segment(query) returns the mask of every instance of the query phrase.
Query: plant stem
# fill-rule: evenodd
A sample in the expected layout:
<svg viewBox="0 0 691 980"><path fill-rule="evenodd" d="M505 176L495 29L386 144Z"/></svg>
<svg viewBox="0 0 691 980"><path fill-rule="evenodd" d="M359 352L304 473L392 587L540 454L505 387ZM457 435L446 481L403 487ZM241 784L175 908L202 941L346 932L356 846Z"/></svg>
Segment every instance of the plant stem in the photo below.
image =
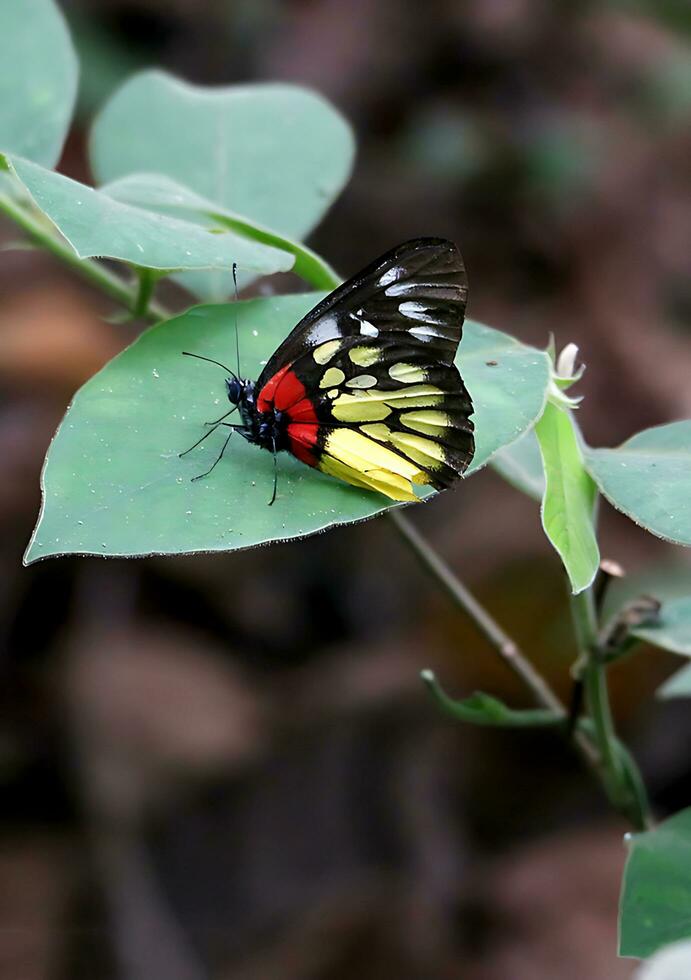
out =
<svg viewBox="0 0 691 980"><path fill-rule="evenodd" d="M137 310L137 301L139 293L137 286L131 286L100 263L93 260L80 258L65 240L57 236L49 226L40 221L23 207L4 194L0 194L0 210L24 230L30 238L71 268L84 279L122 305L134 315L138 315ZM156 322L167 318L171 315L155 302L150 302L146 314L147 319Z"/></svg>
<svg viewBox="0 0 691 980"><path fill-rule="evenodd" d="M422 563L445 589L456 605L468 615L507 665L530 689L537 703L565 717L564 706L543 678L523 655L516 644L453 573L440 557L399 509L388 511L389 518Z"/></svg>
<svg viewBox="0 0 691 980"><path fill-rule="evenodd" d="M133 315L138 318L147 318L149 315L149 310L152 303L152 298L157 278L153 270L146 268L141 268L137 270L138 280L138 289L135 301L135 307L133 311Z"/></svg>
<svg viewBox="0 0 691 980"><path fill-rule="evenodd" d="M586 686L590 708L595 717L578 724L573 735L573 743L583 760L601 784L610 803L638 829L650 828L652 821L644 785L635 762L614 733L608 699L604 667L593 659L593 674ZM460 581L398 508L388 511L389 518L420 561L450 596L457 607L469 617L494 648L502 660L527 686L537 703L555 713L564 721L568 719L565 706L511 638ZM580 644L587 644L587 650L597 632L591 593L574 597L574 622Z"/></svg>
<svg viewBox="0 0 691 980"><path fill-rule="evenodd" d="M557 714L565 721L567 716L566 708L545 680L524 655L518 646L469 591L399 509L393 509L388 512L388 517L421 562L449 595L456 606L466 614L490 643L503 661L527 686L537 703ZM603 784L605 776L598 753L589 735L582 731L576 731L573 742L585 762Z"/></svg>
<svg viewBox="0 0 691 980"><path fill-rule="evenodd" d="M609 700L607 681L605 669L597 660L597 623L592 589L589 588L576 595L571 595L571 611L580 655L579 659L583 665L583 677L588 708L593 721L597 746L608 777L608 782L615 797L619 794L617 788L621 786L622 771L614 743L615 735Z"/></svg>
<svg viewBox="0 0 691 980"><path fill-rule="evenodd" d="M582 666L582 675L589 715L593 728L594 739L599 755L603 784L614 807L629 818L639 830L651 824L650 810L643 782L635 762L618 740L612 717L607 680L607 667L600 657L598 642L598 628L593 587L571 597L571 607L574 626L579 648L579 662Z"/></svg>

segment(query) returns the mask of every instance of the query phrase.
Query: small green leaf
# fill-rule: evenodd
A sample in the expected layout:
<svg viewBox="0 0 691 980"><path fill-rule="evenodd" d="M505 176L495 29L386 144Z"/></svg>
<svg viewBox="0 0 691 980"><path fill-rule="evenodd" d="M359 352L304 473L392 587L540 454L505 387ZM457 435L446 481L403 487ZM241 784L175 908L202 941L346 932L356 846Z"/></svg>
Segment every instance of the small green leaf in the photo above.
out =
<svg viewBox="0 0 691 980"><path fill-rule="evenodd" d="M104 193L18 157L5 157L14 173L28 191L38 208L47 216L73 248L80 258L97 257L115 258L138 266L165 271L178 269L223 268L232 283L230 270L234 261L241 268L265 274L286 271L292 267L294 259L290 254L230 232L223 236L214 235L197 225L117 202Z"/></svg>
<svg viewBox="0 0 691 980"><path fill-rule="evenodd" d="M520 438L497 453L492 460L492 465L503 478L513 486L534 499L540 502L544 496L545 482L543 465L538 440L532 427Z"/></svg>
<svg viewBox="0 0 691 980"><path fill-rule="evenodd" d="M78 64L69 33L61 12L52 0L3 0L0 4L0 151L20 155L49 167L57 163L70 124L77 90Z"/></svg>
<svg viewBox="0 0 691 980"><path fill-rule="evenodd" d="M656 696L661 699L684 698L691 697L691 663L669 677L657 691Z"/></svg>
<svg viewBox="0 0 691 980"><path fill-rule="evenodd" d="M373 517L393 504L386 497L357 489L304 466L285 452L278 459L278 498L272 507L267 506L273 483L272 455L234 436L225 457L209 477L194 483L189 480L209 467L222 447L223 432L217 432L182 460L177 456L202 435L204 421L219 417L228 405L222 369L180 356L184 349L226 362L233 358L235 317L239 327L242 375L255 378L277 345L323 293L250 300L228 305L199 307L147 331L84 386L76 396L50 448L43 473L43 508L27 556L27 561L62 553L132 555L240 549L267 542L304 536L329 527ZM476 469L523 427L532 424L543 403L549 372L545 355L487 327L468 322L457 360L475 403L477 439ZM485 365L487 358L499 362L490 372Z"/></svg>
<svg viewBox="0 0 691 980"><path fill-rule="evenodd" d="M691 546L691 419L651 428L637 434L616 449L585 449L586 466L602 493L613 506L653 534L677 544Z"/></svg>
<svg viewBox="0 0 691 980"><path fill-rule="evenodd" d="M303 239L318 222L349 178L354 151L353 133L344 118L320 95L298 86L272 83L212 88L192 85L159 71L146 71L131 78L113 95L94 123L90 147L92 168L100 183L135 173L147 172L166 175L206 198L292 238Z"/></svg>
<svg viewBox="0 0 691 980"><path fill-rule="evenodd" d="M484 726L499 727L536 727L555 726L564 723L565 716L546 709L511 709L497 699L482 692L477 692L461 701L452 700L442 689L432 671L426 670L421 672L421 678L441 709L455 720Z"/></svg>
<svg viewBox="0 0 691 980"><path fill-rule="evenodd" d="M513 443L532 427L544 408L550 377L550 362L546 352L524 345L507 334L468 320L464 328L461 356L457 361L472 396L475 410L475 433L476 451L466 475L472 474L488 463L504 447Z"/></svg>
<svg viewBox="0 0 691 980"><path fill-rule="evenodd" d="M600 559L593 518L596 488L584 467L578 440L573 421L568 412L549 402L535 428L541 451L546 479L546 486L541 509L543 527L548 538L561 557L569 577L574 594L581 592L591 584L597 572Z"/></svg>
<svg viewBox="0 0 691 980"><path fill-rule="evenodd" d="M682 941L665 947L655 954L652 958L641 965L634 975L633 980L688 980L691 976L691 941Z"/></svg>
<svg viewBox="0 0 691 980"><path fill-rule="evenodd" d="M621 956L646 958L668 944L691 937L691 808L687 808L668 819L651 831L632 835L628 838L629 852L624 875L620 905L620 933L619 952Z"/></svg>
<svg viewBox="0 0 691 980"><path fill-rule="evenodd" d="M300 243L277 233L202 197L183 185L163 175L147 174L134 174L103 186L102 191L119 202L189 220L202 220L203 226L223 235L228 228L249 238L294 254L295 262L292 271L316 289L332 289L340 284L340 279L331 267L317 254ZM221 294L228 291L228 283L219 285Z"/></svg>
<svg viewBox="0 0 691 980"><path fill-rule="evenodd" d="M665 601L662 606L658 622L652 625L638 627L631 630L632 634L638 638L666 650L683 655L691 657L691 598L685 597L680 599Z"/></svg>

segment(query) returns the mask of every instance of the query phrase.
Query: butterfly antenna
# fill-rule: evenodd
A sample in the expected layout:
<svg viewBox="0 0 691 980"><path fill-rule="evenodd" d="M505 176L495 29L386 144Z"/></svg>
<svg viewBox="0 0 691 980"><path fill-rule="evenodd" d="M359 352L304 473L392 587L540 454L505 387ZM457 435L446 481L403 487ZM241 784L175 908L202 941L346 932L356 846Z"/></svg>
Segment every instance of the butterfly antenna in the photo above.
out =
<svg viewBox="0 0 691 980"><path fill-rule="evenodd" d="M237 305L235 308L235 332L237 369L238 377L240 374L240 361L239 340L239 336L237 314ZM239 301L239 297L237 279L237 263L232 263L232 274L234 285L235 299L236 305Z"/></svg>
<svg viewBox="0 0 691 980"><path fill-rule="evenodd" d="M183 356L188 356L203 360L216 365L224 369L231 376L237 380L239 380L237 375L230 368L218 361L198 354L185 351L182 351Z"/></svg>

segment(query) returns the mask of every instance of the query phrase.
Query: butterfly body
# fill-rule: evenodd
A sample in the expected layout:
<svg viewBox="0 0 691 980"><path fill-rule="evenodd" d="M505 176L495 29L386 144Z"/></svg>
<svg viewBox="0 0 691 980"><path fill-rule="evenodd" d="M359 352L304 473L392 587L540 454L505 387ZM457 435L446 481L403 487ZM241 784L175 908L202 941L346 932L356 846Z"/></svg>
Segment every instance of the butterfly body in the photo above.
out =
<svg viewBox="0 0 691 980"><path fill-rule="evenodd" d="M472 402L453 360L461 338L467 291L463 261L454 243L441 239L422 238L398 246L330 294L302 319L270 358L256 383L234 377L226 380L229 401L240 410L241 425L235 428L246 440L274 453L286 450L302 462L356 486L381 492L393 499L416 501L413 484L429 484L438 489L447 487L464 472L474 453Z"/></svg>

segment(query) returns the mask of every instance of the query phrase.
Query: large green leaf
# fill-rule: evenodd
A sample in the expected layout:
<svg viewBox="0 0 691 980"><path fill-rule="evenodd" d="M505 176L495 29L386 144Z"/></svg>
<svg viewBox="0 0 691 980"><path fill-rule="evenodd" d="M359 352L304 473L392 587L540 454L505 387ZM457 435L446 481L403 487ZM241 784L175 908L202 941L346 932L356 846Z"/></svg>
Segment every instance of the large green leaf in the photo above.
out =
<svg viewBox="0 0 691 980"><path fill-rule="evenodd" d="M341 191L350 173L354 151L353 135L346 121L326 100L309 90L286 84L259 84L218 88L196 87L158 71L148 71L134 76L111 98L94 124L91 142L92 167L98 179L103 182L142 172L162 174L177 181L216 205L221 212L241 215L296 241L306 237ZM222 301L230 295L227 278L214 271L185 272L175 277L196 296L207 301ZM253 277L240 276L241 285L246 285ZM312 279L313 286L329 287Z"/></svg>
<svg viewBox="0 0 691 980"><path fill-rule="evenodd" d="M349 176L354 150L351 129L343 118L325 99L306 89L286 84L259 84L218 88L197 87L156 70L136 74L114 94L94 123L90 147L93 170L100 183L138 172L164 173L212 201L289 236L301 239L312 229L341 190Z"/></svg>
<svg viewBox="0 0 691 980"><path fill-rule="evenodd" d="M321 257L302 244L235 213L220 205L210 201L174 180L158 174L134 174L103 186L102 191L114 199L130 205L156 211L176 217L200 222L204 227L217 231L228 228L248 237L291 253L296 257L292 271L316 289L334 289L340 282L339 277ZM222 294L227 292L227 286L220 282L218 291Z"/></svg>
<svg viewBox="0 0 691 980"><path fill-rule="evenodd" d="M658 621L653 625L643 626L632 629L632 634L638 638L666 650L686 656L691 656L691 597L685 597L663 602Z"/></svg>
<svg viewBox="0 0 691 980"><path fill-rule="evenodd" d="M177 269L222 268L231 283L231 268L234 261L241 268L267 274L290 269L294 261L294 255L226 230L221 234L213 234L198 225L118 202L106 194L19 157L0 156L31 196L36 205L52 222L81 258L98 256L118 259L143 267L164 271Z"/></svg>
<svg viewBox="0 0 691 980"><path fill-rule="evenodd" d="M678 544L691 546L691 420L684 420L648 429L637 434L616 449L586 449L585 454L586 465L601 491L611 504L653 534Z"/></svg>
<svg viewBox="0 0 691 980"><path fill-rule="evenodd" d="M0 151L21 155L49 167L57 163L71 120L78 82L78 64L69 33L61 13L52 0L3 0L0 4Z"/></svg>
<svg viewBox="0 0 691 980"><path fill-rule="evenodd" d="M629 836L629 853L625 870L620 905L620 956L645 958L668 944L691 937L691 808L687 808L665 821L653 830Z"/></svg>
<svg viewBox="0 0 691 980"><path fill-rule="evenodd" d="M493 467L512 485L537 501L542 501L545 489L545 481L543 464L538 441L534 429L530 428L520 439L498 452L492 461Z"/></svg>
<svg viewBox="0 0 691 980"><path fill-rule="evenodd" d="M572 419L569 412L549 402L535 428L541 451L546 479L546 485L541 510L543 527L547 536L562 559L574 593L579 593L591 584L599 568L599 553L593 518L596 489L583 464L579 443Z"/></svg>
<svg viewBox="0 0 691 980"><path fill-rule="evenodd" d="M272 455L234 437L223 460L209 477L191 484L191 478L207 469L220 449L223 433L217 432L183 460L177 457L201 435L203 421L219 416L227 406L221 369L179 356L184 349L222 360L233 357L235 316L240 330L242 372L253 378L288 331L320 298L322 293L251 300L237 304L199 307L149 330L79 391L49 450L43 474L43 507L26 561L68 552L127 555L240 549L269 541L303 536L337 524L363 520L392 505L385 497L352 487L309 469L285 453L279 457L279 495L273 507L267 506L273 485ZM542 408L549 377L547 356L487 327L468 322L458 359L475 403L477 436L476 468L531 424Z"/></svg>

